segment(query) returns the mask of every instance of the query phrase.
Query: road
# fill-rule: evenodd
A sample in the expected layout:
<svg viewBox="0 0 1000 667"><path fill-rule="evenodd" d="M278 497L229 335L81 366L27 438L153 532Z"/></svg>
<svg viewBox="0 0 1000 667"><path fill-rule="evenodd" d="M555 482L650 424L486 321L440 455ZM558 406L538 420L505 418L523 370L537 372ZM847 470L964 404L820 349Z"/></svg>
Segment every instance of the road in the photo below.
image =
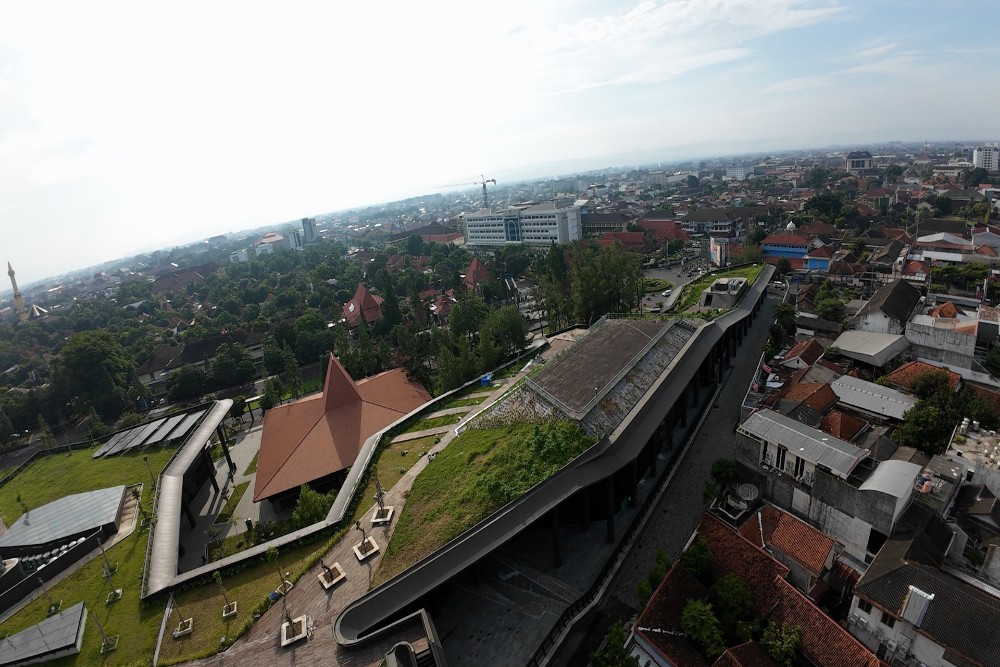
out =
<svg viewBox="0 0 1000 667"><path fill-rule="evenodd" d="M720 458L733 456L735 452L734 433L743 399L772 324L777 300L768 297L735 359L733 367L708 415L675 472L643 531L612 581L602 601L569 634L549 664L559 666L584 665L590 652L597 649L611 624L617 619L627 623L637 612L636 586L654 566L656 550L663 549L671 561L676 558L696 528L707 505L703 500L703 490L713 462Z"/></svg>

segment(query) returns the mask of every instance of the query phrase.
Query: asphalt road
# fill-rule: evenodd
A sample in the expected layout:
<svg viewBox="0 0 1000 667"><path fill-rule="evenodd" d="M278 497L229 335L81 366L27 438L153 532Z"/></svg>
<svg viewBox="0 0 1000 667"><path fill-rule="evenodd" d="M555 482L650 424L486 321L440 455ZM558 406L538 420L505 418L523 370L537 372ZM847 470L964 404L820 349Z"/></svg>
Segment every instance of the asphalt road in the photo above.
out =
<svg viewBox="0 0 1000 667"><path fill-rule="evenodd" d="M635 590L640 580L645 578L655 563L656 550L663 549L671 560L675 560L696 528L707 505L703 500L703 492L713 462L720 458L733 456L735 452L734 434L742 401L773 322L776 299L770 297L765 300L763 307L733 361L733 366L714 404L677 469L642 533L612 581L603 599L569 634L549 664L559 666L585 665L589 654L598 648L609 627L618 619L626 623L638 612Z"/></svg>

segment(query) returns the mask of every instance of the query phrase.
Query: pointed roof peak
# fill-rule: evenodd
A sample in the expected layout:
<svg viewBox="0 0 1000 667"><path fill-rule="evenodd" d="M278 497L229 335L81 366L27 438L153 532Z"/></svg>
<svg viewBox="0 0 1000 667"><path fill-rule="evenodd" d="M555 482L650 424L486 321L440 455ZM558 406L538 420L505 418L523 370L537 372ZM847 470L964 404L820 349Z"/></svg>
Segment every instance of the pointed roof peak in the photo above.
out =
<svg viewBox="0 0 1000 667"><path fill-rule="evenodd" d="M362 400L356 384L341 364L335 355L331 353L323 389L323 397L327 411L352 403L358 403Z"/></svg>

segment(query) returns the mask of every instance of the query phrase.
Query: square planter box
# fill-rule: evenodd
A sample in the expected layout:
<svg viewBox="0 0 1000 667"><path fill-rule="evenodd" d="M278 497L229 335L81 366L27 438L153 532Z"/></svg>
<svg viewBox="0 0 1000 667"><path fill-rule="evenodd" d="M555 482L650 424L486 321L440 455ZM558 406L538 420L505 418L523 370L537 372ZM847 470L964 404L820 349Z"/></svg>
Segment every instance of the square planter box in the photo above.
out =
<svg viewBox="0 0 1000 667"><path fill-rule="evenodd" d="M47 616L51 616L57 613L61 610L62 600L59 600L52 603L49 607L47 612Z"/></svg>
<svg viewBox="0 0 1000 667"><path fill-rule="evenodd" d="M238 605L238 601L233 601L224 606L222 614L222 618L225 619L231 618L237 614Z"/></svg>
<svg viewBox="0 0 1000 667"><path fill-rule="evenodd" d="M106 641L103 642L100 652L102 654L110 653L117 649L119 641L120 635L114 635L113 637L109 637Z"/></svg>
<svg viewBox="0 0 1000 667"><path fill-rule="evenodd" d="M175 629L172 634L173 638L176 639L189 634L193 633L193 618L188 618L181 621L179 625Z"/></svg>
<svg viewBox="0 0 1000 667"><path fill-rule="evenodd" d="M363 541L353 546L353 550L359 562L363 561L379 552L379 547L373 537L369 536Z"/></svg>
<svg viewBox="0 0 1000 667"><path fill-rule="evenodd" d="M280 645L284 647L307 638L308 636L308 617L304 615L294 619L290 622L283 623L281 627L281 634Z"/></svg>
<svg viewBox="0 0 1000 667"><path fill-rule="evenodd" d="M108 593L106 600L106 605L109 605L122 599L123 589L119 588L113 590Z"/></svg>
<svg viewBox="0 0 1000 667"><path fill-rule="evenodd" d="M280 597L288 593L293 587L293 583L285 579L280 586L275 590L275 594Z"/></svg>
<svg viewBox="0 0 1000 667"><path fill-rule="evenodd" d="M372 525L384 525L390 523L394 512L394 506L385 506L381 512L377 507L373 512L371 520Z"/></svg>
<svg viewBox="0 0 1000 667"><path fill-rule="evenodd" d="M318 575L319 580L324 589L328 590L346 578L346 574L339 562L335 562L330 568L329 574L326 570L322 570Z"/></svg>

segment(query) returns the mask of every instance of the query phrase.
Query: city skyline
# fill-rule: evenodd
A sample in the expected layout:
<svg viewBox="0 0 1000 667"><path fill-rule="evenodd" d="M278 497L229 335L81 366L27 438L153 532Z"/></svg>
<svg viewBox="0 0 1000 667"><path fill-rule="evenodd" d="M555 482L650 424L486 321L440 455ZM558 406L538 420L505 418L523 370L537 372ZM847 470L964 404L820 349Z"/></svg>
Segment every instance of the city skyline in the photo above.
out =
<svg viewBox="0 0 1000 667"><path fill-rule="evenodd" d="M262 4L149 6L6 3L0 9L0 216L7 252L22 285L145 250L330 211L438 191L441 184L476 180L481 172L507 180L545 175L546 165L575 164L577 169L604 167L609 156L662 154L664 159L895 140L986 139L998 134L992 113L1000 93L980 80L1000 48L979 46L968 28L991 14L988 2L953 2L944 7L787 0L770 3L720 2L514 2L485 8L445 3L385 7L306 5L277 8Z"/></svg>

